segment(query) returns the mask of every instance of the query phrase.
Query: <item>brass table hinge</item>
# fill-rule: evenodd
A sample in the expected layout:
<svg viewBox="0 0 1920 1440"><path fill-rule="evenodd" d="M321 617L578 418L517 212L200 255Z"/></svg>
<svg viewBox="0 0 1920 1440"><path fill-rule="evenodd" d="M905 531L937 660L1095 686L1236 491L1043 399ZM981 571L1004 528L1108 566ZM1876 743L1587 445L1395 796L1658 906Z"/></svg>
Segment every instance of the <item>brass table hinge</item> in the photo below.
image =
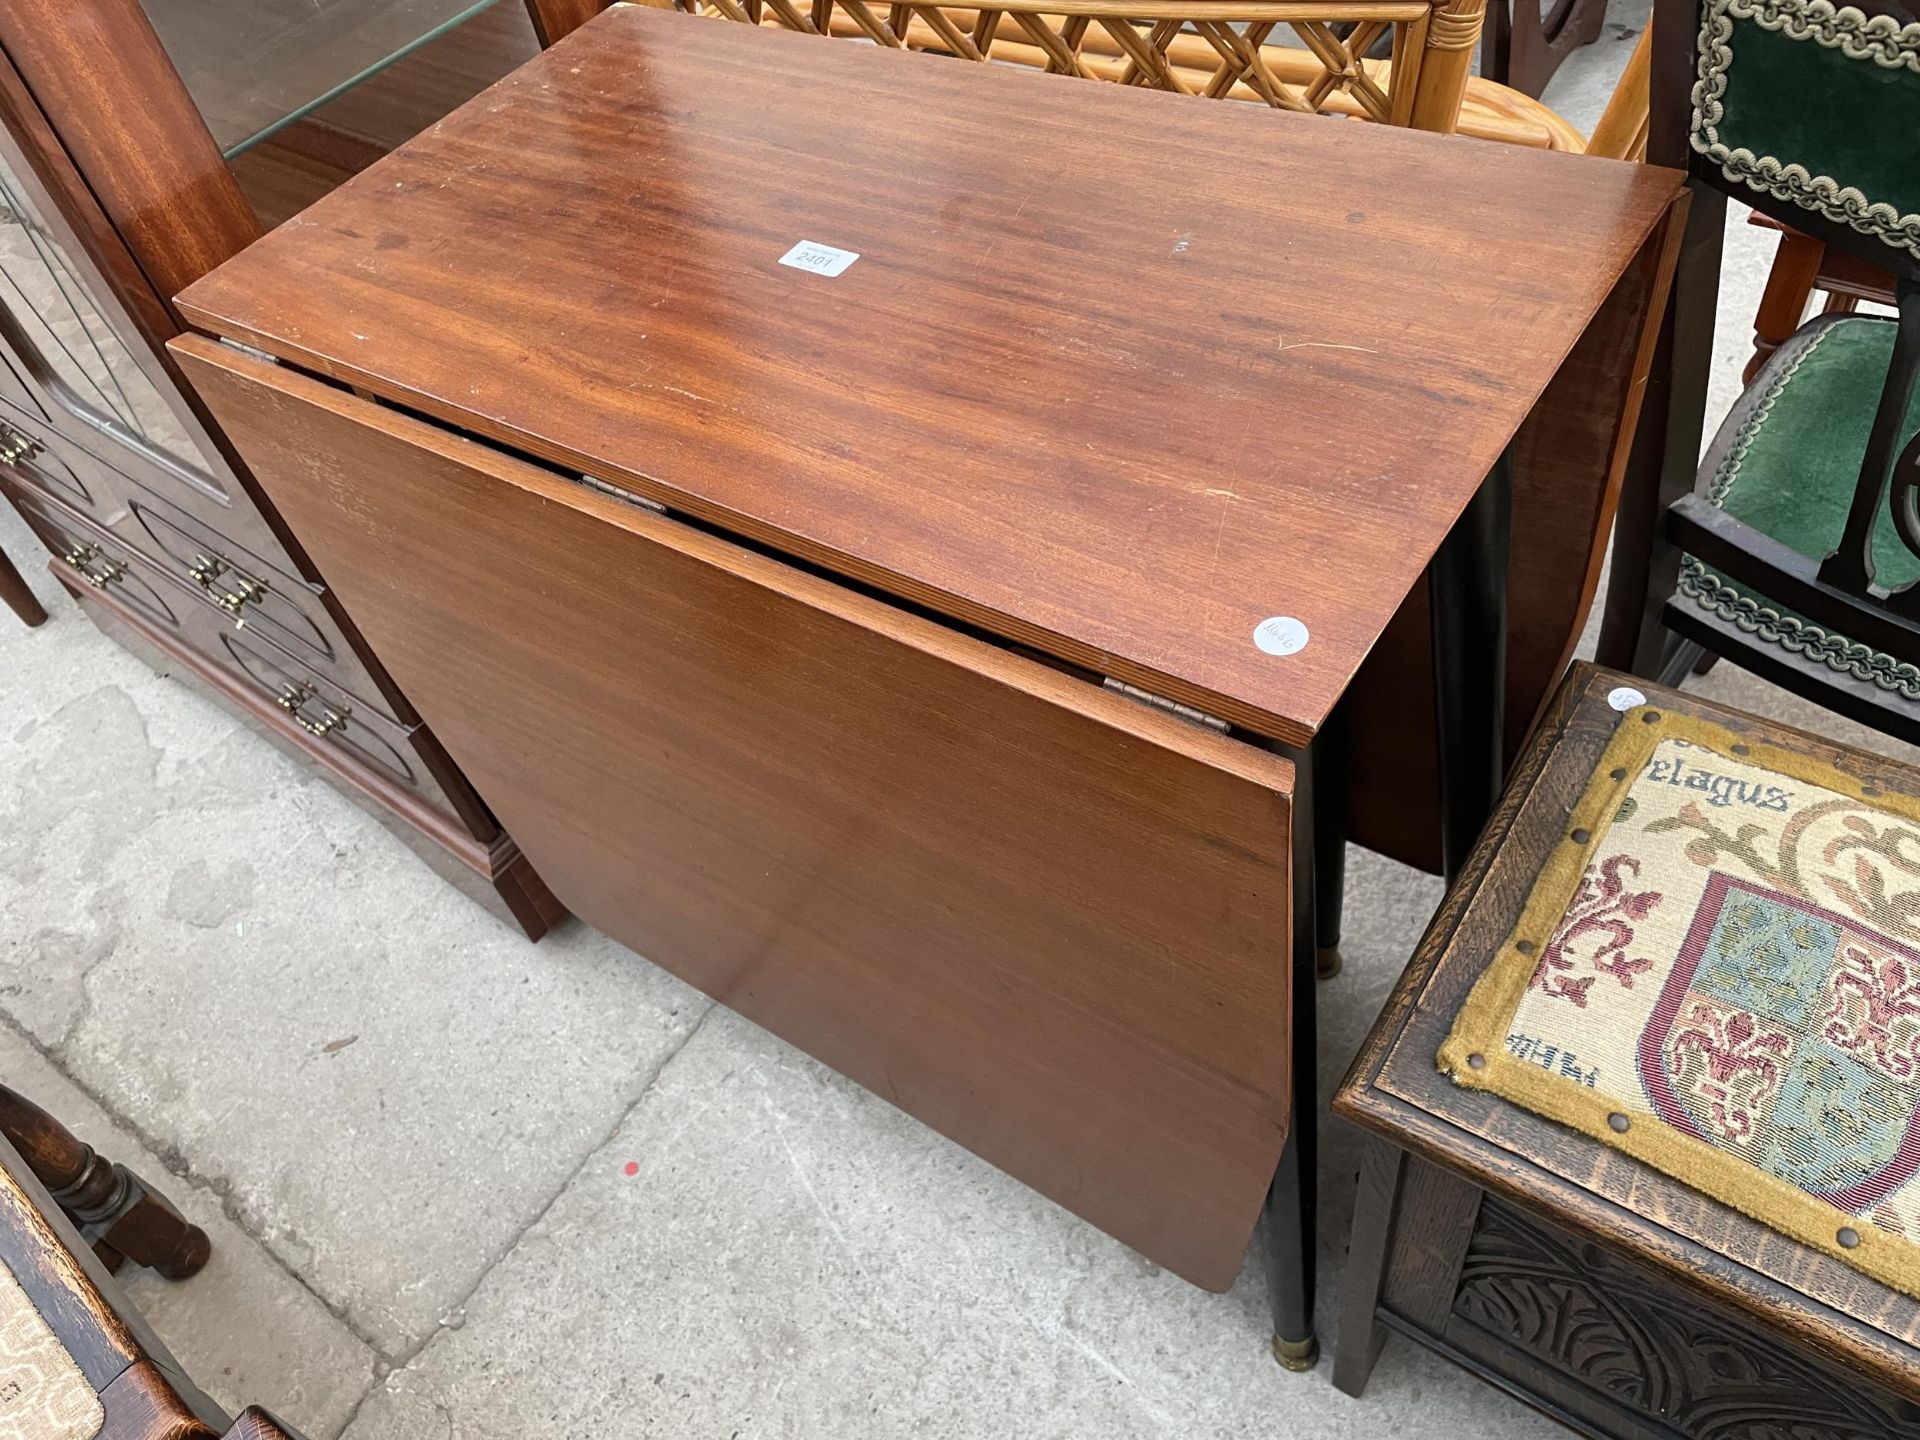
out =
<svg viewBox="0 0 1920 1440"><path fill-rule="evenodd" d="M1104 677L1103 688L1137 702L1168 713L1180 719L1206 728L1223 735L1231 733L1228 722L1191 706L1129 684L1113 677Z"/></svg>
<svg viewBox="0 0 1920 1440"><path fill-rule="evenodd" d="M626 503L647 509L663 516L669 513L666 506L658 502L613 484L583 473L579 477L580 481L586 488Z"/></svg>

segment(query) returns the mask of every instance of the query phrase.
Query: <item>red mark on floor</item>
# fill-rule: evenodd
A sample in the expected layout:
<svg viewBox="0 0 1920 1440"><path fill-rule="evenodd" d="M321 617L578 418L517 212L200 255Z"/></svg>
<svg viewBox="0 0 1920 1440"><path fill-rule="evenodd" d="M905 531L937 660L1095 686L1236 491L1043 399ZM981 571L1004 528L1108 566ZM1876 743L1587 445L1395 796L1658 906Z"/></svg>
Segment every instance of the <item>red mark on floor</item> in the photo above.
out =
<svg viewBox="0 0 1920 1440"><path fill-rule="evenodd" d="M636 1161L629 1161L624 1168L624 1172L629 1178L637 1175L640 1167Z"/></svg>

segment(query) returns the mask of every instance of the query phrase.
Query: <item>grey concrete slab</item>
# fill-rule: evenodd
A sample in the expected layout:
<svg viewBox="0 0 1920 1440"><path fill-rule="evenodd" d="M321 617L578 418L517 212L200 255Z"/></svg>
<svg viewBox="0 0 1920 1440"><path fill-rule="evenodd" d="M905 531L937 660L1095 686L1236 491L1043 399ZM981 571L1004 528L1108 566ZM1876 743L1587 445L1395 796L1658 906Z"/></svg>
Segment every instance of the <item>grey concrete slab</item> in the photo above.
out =
<svg viewBox="0 0 1920 1440"><path fill-rule="evenodd" d="M317 1440L336 1435L383 1368L374 1352L329 1311L304 1283L226 1216L221 1197L206 1186L169 1174L164 1158L148 1149L131 1130L117 1123L14 1030L0 1025L0 1076L111 1160L128 1165L157 1187L211 1237L213 1257L199 1275L179 1284L131 1267L123 1273L123 1288L139 1312L187 1372L219 1404L235 1413L249 1403L261 1403Z"/></svg>
<svg viewBox="0 0 1920 1440"><path fill-rule="evenodd" d="M221 1186L245 1223L388 1356L417 1346L607 1132L708 1002L605 938L576 925L537 948L437 880L386 831L317 778L206 704L122 654L64 602L40 631L0 624L0 1004L69 1071L158 1144L188 1157L195 1177Z"/></svg>
<svg viewBox="0 0 1920 1440"><path fill-rule="evenodd" d="M899 1437L1181 1437L1465 1435L1497 1440L1543 1433L1538 1418L1411 1345L1388 1355L1366 1404L1339 1397L1321 1372L1287 1376L1264 1354L1264 1288L1253 1265L1230 1295L1210 1296L1157 1269L873 1097L728 1013L715 1010L611 1141L471 1299L464 1319L378 1388L347 1433L350 1440L406 1440L425 1435L497 1440L536 1436Z"/></svg>

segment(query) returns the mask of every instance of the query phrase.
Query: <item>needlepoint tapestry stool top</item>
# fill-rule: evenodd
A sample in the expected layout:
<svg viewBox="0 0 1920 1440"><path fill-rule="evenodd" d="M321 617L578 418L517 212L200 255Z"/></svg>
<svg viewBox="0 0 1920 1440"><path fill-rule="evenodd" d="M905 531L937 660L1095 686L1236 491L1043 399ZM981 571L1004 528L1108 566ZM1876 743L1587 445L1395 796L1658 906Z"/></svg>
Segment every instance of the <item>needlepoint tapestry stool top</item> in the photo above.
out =
<svg viewBox="0 0 1920 1440"><path fill-rule="evenodd" d="M93 1440L104 1424L104 1412L95 1391L5 1263L0 1261L0 1440Z"/></svg>
<svg viewBox="0 0 1920 1440"><path fill-rule="evenodd" d="M1459 1085L1486 1090L1575 1128L1905 1292L1920 1296L1920 801L1875 789L1823 762L1753 741L1697 718L1646 707L1626 712L1506 940L1459 1013L1438 1062Z"/></svg>

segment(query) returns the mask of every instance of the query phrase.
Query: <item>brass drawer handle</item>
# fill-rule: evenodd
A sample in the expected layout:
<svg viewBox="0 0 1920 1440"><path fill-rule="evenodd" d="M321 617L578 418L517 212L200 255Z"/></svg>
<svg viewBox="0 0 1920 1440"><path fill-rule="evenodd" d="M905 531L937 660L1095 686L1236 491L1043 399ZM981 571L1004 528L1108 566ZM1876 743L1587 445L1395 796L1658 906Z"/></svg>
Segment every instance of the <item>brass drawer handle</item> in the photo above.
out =
<svg viewBox="0 0 1920 1440"><path fill-rule="evenodd" d="M198 553L187 572L217 607L236 617L236 623L243 626L245 606L259 602L268 590L267 585L242 571L223 557ZM230 573L232 578L227 585L219 584L221 577Z"/></svg>
<svg viewBox="0 0 1920 1440"><path fill-rule="evenodd" d="M289 682L283 685L280 693L276 698L276 704L292 717L303 729L317 737L324 737L348 724L348 716L344 709L338 710L325 703L319 704L320 718L316 720L305 714L305 707L315 699L316 692L310 684Z"/></svg>
<svg viewBox="0 0 1920 1440"><path fill-rule="evenodd" d="M37 456L43 452L44 446L33 437L0 420L0 462L12 467Z"/></svg>
<svg viewBox="0 0 1920 1440"><path fill-rule="evenodd" d="M61 554L60 559L96 589L103 589L126 574L126 565L122 562L103 555L98 545L87 543L76 545ZM93 568L96 561L100 561L100 569Z"/></svg>

